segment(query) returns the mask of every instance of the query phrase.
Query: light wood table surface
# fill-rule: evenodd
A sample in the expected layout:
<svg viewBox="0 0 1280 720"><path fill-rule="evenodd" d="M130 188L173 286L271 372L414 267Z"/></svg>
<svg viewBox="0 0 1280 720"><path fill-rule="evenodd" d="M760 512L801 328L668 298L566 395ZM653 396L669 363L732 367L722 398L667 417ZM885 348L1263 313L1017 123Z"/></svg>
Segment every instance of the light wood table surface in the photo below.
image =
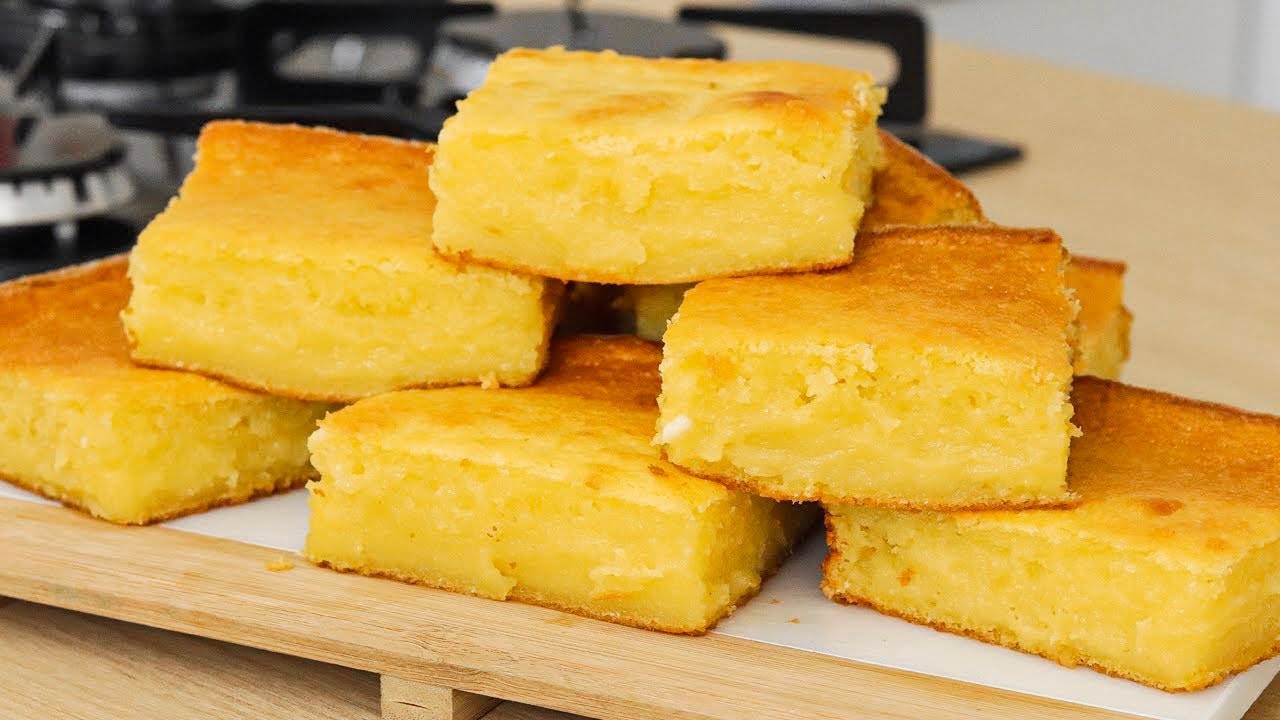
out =
<svg viewBox="0 0 1280 720"><path fill-rule="evenodd" d="M995 220L1010 224L1054 227L1077 252L1126 260L1130 265L1128 303L1136 314L1133 358L1126 378L1133 382L1264 411L1280 412L1280 205L1280 116L1020 59L939 44L934 49L933 120L936 125L1017 141L1026 147L1026 161L966 177ZM327 718L378 718L378 688L374 675L0 598L0 718L61 718ZM841 62L847 48L755 33L732 33L729 40L737 57L790 56ZM506 703L489 715L492 720L563 720L567 715ZM1248 716L1252 720L1280 720L1280 686L1274 683Z"/></svg>

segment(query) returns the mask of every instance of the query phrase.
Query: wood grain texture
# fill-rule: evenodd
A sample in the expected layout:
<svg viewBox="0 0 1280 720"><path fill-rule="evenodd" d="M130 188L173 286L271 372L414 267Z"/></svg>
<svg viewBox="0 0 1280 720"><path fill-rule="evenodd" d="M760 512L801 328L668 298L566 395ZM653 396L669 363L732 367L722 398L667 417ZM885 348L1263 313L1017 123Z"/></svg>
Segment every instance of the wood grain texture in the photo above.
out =
<svg viewBox="0 0 1280 720"><path fill-rule="evenodd" d="M183 720L222 718L252 718L256 720L308 720L312 718L342 718L346 720L373 720L378 717L379 691L374 674L301 660L276 654L0 597L0 660L5 664L0 689L0 717L18 720L57 718L99 718L104 705L111 705L121 720L162 717ZM507 701L484 716L486 720L583 720L580 716ZM1246 716L1244 720L1280 720L1280 679L1276 680ZM170 703L174 678L197 674L197 681L181 683L181 703Z"/></svg>
<svg viewBox="0 0 1280 720"><path fill-rule="evenodd" d="M376 676L339 667L27 603L0 601L0 717L7 720L98 719L129 720L206 720L216 718L323 720L373 720L379 717Z"/></svg>
<svg viewBox="0 0 1280 720"><path fill-rule="evenodd" d="M551 710L544 708L517 703L504 703L486 716L484 720L586 720L580 716Z"/></svg>
<svg viewBox="0 0 1280 720"><path fill-rule="evenodd" d="M667 635L590 620L538 607L491 601L384 580L338 573L302 563L286 573L265 570L278 551L156 527L123 528L96 521L66 509L0 499L0 546L6 548L7 561L0 565L0 594L350 667L609 720L780 720L860 717L894 719L1021 717L1056 718L1115 718L1114 714L988 688L869 666L821 655L719 636L689 637Z"/></svg>
<svg viewBox="0 0 1280 720"><path fill-rule="evenodd" d="M408 680L383 674L380 685L382 720L478 720L486 715L501 702L496 699L432 684Z"/></svg>

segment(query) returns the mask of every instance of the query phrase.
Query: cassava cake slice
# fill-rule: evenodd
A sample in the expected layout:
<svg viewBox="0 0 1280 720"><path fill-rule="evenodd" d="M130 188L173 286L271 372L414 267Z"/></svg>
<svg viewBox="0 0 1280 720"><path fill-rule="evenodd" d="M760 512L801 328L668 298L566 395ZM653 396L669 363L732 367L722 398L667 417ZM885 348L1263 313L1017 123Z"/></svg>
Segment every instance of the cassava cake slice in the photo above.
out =
<svg viewBox="0 0 1280 720"><path fill-rule="evenodd" d="M483 85L458 104L458 112L445 123L431 183L437 197L434 243L443 254L509 269L575 281L658 284L694 281L710 277L840 266L849 262L856 229L869 199L873 170L883 163L876 123L885 95L865 73L821 65L780 61L738 62L698 59L653 59L553 48L509 50L492 64Z"/></svg>
<svg viewBox="0 0 1280 720"><path fill-rule="evenodd" d="M815 507L779 503L693 476L663 460L649 439L657 413L659 347L634 338L579 337L556 341L548 370L535 386L517 389L462 388L402 391L366 399L327 417L310 442L322 479L311 485L311 525L305 553L313 560L339 569L381 575L491 598L524 601L625 624L679 633L702 633L755 593L815 518Z"/></svg>
<svg viewBox="0 0 1280 720"><path fill-rule="evenodd" d="M557 282L441 259L431 247L433 198L427 182L434 149L428 144L294 126L222 121L208 124L199 140L196 166L175 201L142 232L129 269L135 289L124 317L136 361L150 365L197 371L248 387L297 398L347 401L396 388L470 383L527 384L541 370L562 287Z"/></svg>
<svg viewBox="0 0 1280 720"><path fill-rule="evenodd" d="M825 273L707 280L689 291L666 332L657 441L675 464L773 498L937 508L1053 505L1071 501L1066 481L1067 449L1072 434L1070 341L1076 310L1063 281L1065 252L1052 231L966 226L863 231L853 265Z"/></svg>
<svg viewBox="0 0 1280 720"><path fill-rule="evenodd" d="M830 505L828 522L831 553L824 570L824 592L839 601L863 604L921 623L1041 655L1068 666L1083 665L1169 691L1193 690L1210 685L1275 653L1280 644L1280 446L1280 418L1253 414L1093 378L1078 378L1074 392L1075 413L1084 435L1073 440L1069 478L1080 505L1067 509L938 513Z"/></svg>
<svg viewBox="0 0 1280 720"><path fill-rule="evenodd" d="M116 523L144 524L298 486L314 476L305 442L328 405L267 396L194 374L138 367L131 363L119 315L130 294L124 255L110 259L2 284L0 290L0 416L0 478Z"/></svg>

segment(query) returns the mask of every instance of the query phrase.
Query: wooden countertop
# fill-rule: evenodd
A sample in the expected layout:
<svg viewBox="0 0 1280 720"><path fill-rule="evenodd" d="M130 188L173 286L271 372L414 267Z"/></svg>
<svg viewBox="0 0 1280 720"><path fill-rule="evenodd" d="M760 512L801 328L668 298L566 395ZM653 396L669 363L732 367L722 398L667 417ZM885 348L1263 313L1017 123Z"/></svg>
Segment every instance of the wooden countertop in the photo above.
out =
<svg viewBox="0 0 1280 720"><path fill-rule="evenodd" d="M1023 143L1028 157L1021 163L965 176L993 219L1006 224L1050 226L1059 232L1074 251L1128 262L1127 302L1135 314L1132 355L1125 381L1265 412L1280 413L1280 203L1280 115L1024 60L944 45L935 52L935 125L979 131Z"/></svg>
<svg viewBox="0 0 1280 720"><path fill-rule="evenodd" d="M0 686L0 717L12 720L203 720L241 718L256 720L379 720L378 677L373 674L53 608L0 598L0 657L5 665ZM507 702L486 714L484 720L581 720L578 716ZM1280 678L1272 684L1246 716L1246 720L1280 720Z"/></svg>
<svg viewBox="0 0 1280 720"><path fill-rule="evenodd" d="M1016 141L1026 147L1026 161L966 177L994 219L1008 224L1053 226L1078 252L1126 260L1130 265L1128 303L1137 315L1128 381L1264 411L1280 412L1280 293L1275 277L1280 268L1280 203L1272 197L1280 187L1280 116L1020 59L938 43L934 51L934 124ZM0 654L6 664L0 689L0 718L378 718L376 677L364 673L0 598ZM729 35L738 56L819 54L838 63L841 49L826 43L802 44L754 32ZM488 716L494 720L563 720L569 716L506 703ZM1252 720L1280 720L1280 686L1274 683L1248 716Z"/></svg>

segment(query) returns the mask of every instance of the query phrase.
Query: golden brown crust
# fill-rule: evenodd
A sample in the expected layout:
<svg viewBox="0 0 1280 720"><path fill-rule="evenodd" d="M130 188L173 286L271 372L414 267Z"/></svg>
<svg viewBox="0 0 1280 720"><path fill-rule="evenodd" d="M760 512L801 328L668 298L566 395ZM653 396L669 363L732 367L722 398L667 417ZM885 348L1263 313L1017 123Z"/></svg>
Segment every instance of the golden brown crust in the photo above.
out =
<svg viewBox="0 0 1280 720"><path fill-rule="evenodd" d="M794 544L781 553L773 564L762 571L760 581L740 594L734 601L724 608L723 612L701 628L682 628L663 626L657 623L646 622L616 614L593 612L587 609L573 608L530 594L517 594L518 584L509 597L502 601L513 601L547 608L583 617L641 629L682 635L699 636L705 634L760 592L765 582L775 574L807 533L801 533ZM350 567L339 567L328 561L309 558L315 564L341 572L353 573L370 577L378 577L492 600L496 599L469 589L447 583L433 583L405 573Z"/></svg>
<svg viewBox="0 0 1280 720"><path fill-rule="evenodd" d="M1186 397L1159 390L1135 386L1107 379L1086 376L1076 379L1077 387L1084 386L1096 389L1092 391L1108 395L1126 394L1189 410L1206 411L1222 418L1267 426L1280 431L1280 416L1246 410L1226 404Z"/></svg>
<svg viewBox="0 0 1280 720"><path fill-rule="evenodd" d="M424 162L429 165L436 151L433 143L341 131L326 127L316 127L285 123L269 123L230 119L212 121L204 126L197 141L199 160L207 163L215 156L233 156L266 152L268 156L285 155L300 161L315 159L332 162L322 156L326 153L341 152L346 159L375 158L377 163L401 167L410 172L421 171ZM229 182L235 178L233 174L225 177Z"/></svg>
<svg viewBox="0 0 1280 720"><path fill-rule="evenodd" d="M78 264L59 268L41 273L25 276L0 284L0 297L24 294L34 288L53 286L66 282L98 277L110 278L121 272L127 265L129 254L125 252Z"/></svg>
<svg viewBox="0 0 1280 720"><path fill-rule="evenodd" d="M0 345L0 369L54 368L65 381L105 390L165 393L167 397L205 400L220 397L261 397L260 393L166 367L145 367L130 358L131 342L118 316L130 298L131 286L127 276L128 255L122 254L0 284L0 335L7 341Z"/></svg>
<svg viewBox="0 0 1280 720"><path fill-rule="evenodd" d="M795 503L817 502L827 505L851 505L896 510L948 512L998 510L1054 509L1069 508L1079 504L1079 497L1073 494L1047 499L1031 499L1022 501L983 502L973 504L961 503L938 503L915 501L896 501L878 497L843 496L831 497L822 493L816 493L812 496L800 496L782 492L777 488L739 477L709 472L678 466L685 472L692 476L714 481L732 489L739 490L770 499ZM664 448L661 455L669 462Z"/></svg>
<svg viewBox="0 0 1280 720"><path fill-rule="evenodd" d="M1071 255L1071 264L1089 269L1095 272L1099 272L1122 276L1126 273L1128 268L1127 263L1117 260L1078 255Z"/></svg>
<svg viewBox="0 0 1280 720"><path fill-rule="evenodd" d="M108 360L114 364L127 365L128 359L122 339L123 332L114 317L127 301L130 287L125 276L128 256L121 254L99 260L26 277L0 284L0 335L6 339L0 346L0 367L19 365L64 366L92 359Z"/></svg>
<svg viewBox="0 0 1280 720"><path fill-rule="evenodd" d="M933 236L919 235L921 243L940 243L939 238L945 235L949 241L961 243L996 242L1015 244L1061 243L1060 237L1049 228L1015 228L999 226L972 226L958 225L953 228L927 226L886 225L862 229L857 236L870 238L877 235L898 237L900 232L912 228L922 231L935 231ZM437 252L443 257L459 262L535 276L555 272L557 278L565 281L620 285L635 285L634 278L628 275L601 273L586 274L558 266L554 268L540 268L528 266L502 259L479 257L466 250L454 251L437 247ZM788 275L824 272L845 267L852 262L857 252L857 248L848 258L802 266L767 266L716 276L717 280L769 275ZM673 276L642 283L648 285L693 283L708 279L696 273L688 276ZM976 233L981 233L985 239L975 238ZM1103 264L1111 261L1096 261Z"/></svg>
<svg viewBox="0 0 1280 720"><path fill-rule="evenodd" d="M1243 559L1271 552L1280 537L1280 470L1274 461L1280 445L1280 418L1090 377L1076 378L1073 397L1083 435L1073 440L1068 471L1069 485L1082 498L1079 507L1067 511L979 512L913 518L911 522L946 522L960 529L1015 531L1014 535L1044 542L1100 542L1132 557L1146 556L1183 572L1192 567L1217 575L1229 572ZM843 556L833 516L826 517L830 553L823 566L824 591L835 600L860 604L942 630L1038 654L1068 666L1081 665L1170 691L1202 689L1277 653L1279 646L1257 657L1238 659L1229 668L1203 672L1179 685L1170 685L1092 660L1068 649L1039 650L1021 646L1017 637L931 619L885 605L840 586L837 566L857 561Z"/></svg>
<svg viewBox="0 0 1280 720"><path fill-rule="evenodd" d="M747 123L771 127L783 126L811 128L813 132L842 131L850 122L863 127L876 119L885 94L867 73L832 66L792 61L730 61L690 58L644 58L621 55L613 51L591 52L554 47L546 49L515 48L501 55L493 62L484 85L459 104L459 113L446 123L442 137L471 121L488 133L500 134L524 129L535 122L569 133L607 129L642 137L646 128L678 123L687 127L739 125ZM596 92L580 92L585 85Z"/></svg>
<svg viewBox="0 0 1280 720"><path fill-rule="evenodd" d="M632 285L636 284L657 285L691 283L707 279L705 274L673 275L669 277L649 278L643 283L636 283L634 274L584 273L574 269L561 266L538 268L502 259L479 257L466 250L454 251L436 246L436 250L443 257L459 262L528 275L554 277L561 280L573 282L587 282L610 285ZM852 260L853 254L846 258L802 266L766 266L750 269L745 269L722 275L716 275L718 279L767 275L783 275L825 271L847 266Z"/></svg>
<svg viewBox="0 0 1280 720"><path fill-rule="evenodd" d="M1065 333L1076 313L1063 289L1061 239L1051 230L982 226L897 227L860 232L852 265L829 272L713 279L699 283L688 292L663 338L669 347L695 347L745 336L805 344L816 337L856 341L871 338L962 349L1067 377L1071 373Z"/></svg>
<svg viewBox="0 0 1280 720"><path fill-rule="evenodd" d="M312 470L302 475L278 478L271 487L255 488L251 492L222 498L135 522L122 522L97 515L88 507L71 499L48 492L37 485L31 484L10 475L0 474L0 480L42 497L59 503L65 507L87 514L98 519L120 525L133 526L151 525L191 515L197 514L220 507L246 503L255 499L278 494L303 487L306 483L319 477L318 472Z"/></svg>
<svg viewBox="0 0 1280 720"><path fill-rule="evenodd" d="M988 221L978 200L971 190L946 170L888 132L881 130L880 137L887 164L873 176L872 202L862 219L860 229L865 230L901 225L983 224Z"/></svg>

